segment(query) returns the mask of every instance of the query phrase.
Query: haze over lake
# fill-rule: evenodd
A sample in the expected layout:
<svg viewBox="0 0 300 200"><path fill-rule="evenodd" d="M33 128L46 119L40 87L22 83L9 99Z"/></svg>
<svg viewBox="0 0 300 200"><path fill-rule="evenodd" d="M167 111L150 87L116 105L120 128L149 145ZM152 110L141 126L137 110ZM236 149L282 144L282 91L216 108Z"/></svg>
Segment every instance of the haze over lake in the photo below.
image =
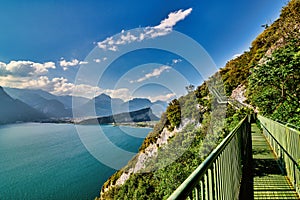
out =
<svg viewBox="0 0 300 200"><path fill-rule="evenodd" d="M102 184L116 171L102 164L97 160L86 150L79 137L74 126L70 124L49 124L27 123L23 124L4 125L0 126L0 199L39 199L43 196L43 199L94 199L97 195L98 197ZM135 133L135 135L140 134L140 138L133 137L126 134L118 127L107 125L101 127L112 142L125 150L136 153L143 140L151 129L147 128L140 128L122 127L124 131ZM99 127L96 125L85 126L87 134L98 131ZM125 158L121 158L119 162L124 162Z"/></svg>

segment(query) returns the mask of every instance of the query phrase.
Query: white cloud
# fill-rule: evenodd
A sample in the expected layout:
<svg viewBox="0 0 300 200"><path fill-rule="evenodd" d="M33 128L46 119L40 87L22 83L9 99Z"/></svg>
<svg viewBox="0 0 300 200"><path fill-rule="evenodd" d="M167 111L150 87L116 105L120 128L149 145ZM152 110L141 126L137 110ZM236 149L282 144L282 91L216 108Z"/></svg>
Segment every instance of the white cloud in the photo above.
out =
<svg viewBox="0 0 300 200"><path fill-rule="evenodd" d="M91 98L102 93L103 90L101 88L84 84L75 85L74 83L69 82L67 78L61 77L57 77L50 79L46 76L42 76L37 79L33 80L31 80L21 86L21 88L41 89L49 92L56 95L68 95L81 96L89 98Z"/></svg>
<svg viewBox="0 0 300 200"><path fill-rule="evenodd" d="M118 50L118 48L115 44L114 46L109 47L108 50L113 51L114 51L114 52Z"/></svg>
<svg viewBox="0 0 300 200"><path fill-rule="evenodd" d="M29 79L28 77L15 77L11 75L6 75L4 76L0 76L0 85L6 87L22 88L23 87L19 87L24 83L30 80Z"/></svg>
<svg viewBox="0 0 300 200"><path fill-rule="evenodd" d="M52 79L48 79L50 78L46 76L42 76L35 78L36 79L25 77L21 78L13 77L7 77L10 79L0 79L0 83L10 87L14 87L24 89L24 88L35 89L41 89L50 92L54 94L63 95L71 94L72 89L74 88L74 84L70 83L69 83L67 79L62 77L57 77ZM13 82L13 84L10 83Z"/></svg>
<svg viewBox="0 0 300 200"><path fill-rule="evenodd" d="M80 60L79 65L84 65L89 63L86 61L81 61Z"/></svg>
<svg viewBox="0 0 300 200"><path fill-rule="evenodd" d="M0 85L6 87L10 87L24 89L41 89L56 95L68 95L81 96L89 98L92 98L102 93L105 93L113 97L117 98L121 98L126 100L132 98L129 93L129 89L125 88L111 89L103 89L97 86L93 86L85 84L76 85L70 82L66 78L62 77L54 77L52 79L45 75L48 71L48 69L55 69L56 67L54 62L39 63L35 63L30 61L12 61L7 64L0 61ZM87 64L87 62L81 61L75 59L68 62L64 60L60 61L61 66L67 67L71 66L75 66L79 64ZM101 61L105 61L108 58L104 57Z"/></svg>
<svg viewBox="0 0 300 200"><path fill-rule="evenodd" d="M67 61L63 59L63 60L60 61L60 66L64 67L75 66L79 64L79 61L76 59L70 60L72 61Z"/></svg>
<svg viewBox="0 0 300 200"><path fill-rule="evenodd" d="M60 62L60 65L63 69L65 71L69 69L69 67L74 67L79 65L88 64L88 62L84 61L80 61L76 59L72 59L71 61L67 61L64 59L63 58Z"/></svg>
<svg viewBox="0 0 300 200"><path fill-rule="evenodd" d="M112 89L107 89L102 92L108 95L113 98L120 98L126 101L131 99L133 98L130 94L130 92L128 88L117 88L119 89L110 90Z"/></svg>
<svg viewBox="0 0 300 200"><path fill-rule="evenodd" d="M103 89L97 86L93 86L85 84L76 85L70 82L66 78L62 77L56 77L51 79L47 76L31 77L17 77L10 75L5 76L0 76L0 85L6 87L10 87L24 89L41 89L56 95L69 95L80 96L88 98L92 98L101 94L101 93L105 93L109 95L114 98L120 98L126 100L132 99L129 89L125 88L111 89ZM2 65L0 62L0 68Z"/></svg>
<svg viewBox="0 0 300 200"><path fill-rule="evenodd" d="M43 75L47 73L48 73L48 69L55 69L56 67L54 62L37 63L30 61L11 61L11 62L7 64L2 62L0 62L0 76L5 76L10 75L20 77L26 77Z"/></svg>
<svg viewBox="0 0 300 200"><path fill-rule="evenodd" d="M243 54L237 54L233 55L231 59L234 59L242 55Z"/></svg>
<svg viewBox="0 0 300 200"><path fill-rule="evenodd" d="M1 86L17 88L24 89L24 88L39 89L47 90L47 92L49 88L48 88L50 81L48 77L47 76L33 77L18 77L10 75L6 75L8 76L0 76L0 84Z"/></svg>
<svg viewBox="0 0 300 200"><path fill-rule="evenodd" d="M173 59L172 62L172 64L176 64L180 62L182 62L182 60L180 59Z"/></svg>
<svg viewBox="0 0 300 200"><path fill-rule="evenodd" d="M119 40L116 41L117 46L118 45L121 44L124 44L132 42L137 40L138 38L130 33L131 32L127 32L127 34L125 35L122 34Z"/></svg>
<svg viewBox="0 0 300 200"><path fill-rule="evenodd" d="M192 8L188 8L190 9L183 10L181 9L177 11L169 13L168 17L160 22L160 24L156 26L152 27L146 27L145 30L145 34L144 38L154 38L166 35L170 33L173 29L173 28L179 21L183 20L192 12Z"/></svg>
<svg viewBox="0 0 300 200"><path fill-rule="evenodd" d="M69 92L69 95L80 96L88 98L92 98L101 94L103 91L100 87L96 86L93 86L84 84L80 84L78 85L74 85L73 89Z"/></svg>
<svg viewBox="0 0 300 200"><path fill-rule="evenodd" d="M156 68L151 72L146 74L142 77L136 80L131 80L130 83L142 82L149 79L153 77L158 77L165 71L171 69L171 67L167 66L162 66L158 68Z"/></svg>
<svg viewBox="0 0 300 200"><path fill-rule="evenodd" d="M170 13L166 19L162 20L160 24L154 27L154 28L159 29L167 29L171 28L172 29L176 24L178 22L184 19L192 12L192 8L190 8L188 9L183 11L181 8L179 11L177 11Z"/></svg>
<svg viewBox="0 0 300 200"><path fill-rule="evenodd" d="M175 95L177 94L172 93L168 93L170 94L156 96L152 97L150 96L146 97L151 100L153 102L157 101L158 100L165 101L169 101L177 96Z"/></svg>
<svg viewBox="0 0 300 200"><path fill-rule="evenodd" d="M144 39L154 38L166 35L170 33L173 29L173 28L179 21L183 20L192 12L192 8L188 8L190 9L183 10L181 9L177 11L169 13L168 17L160 22L160 24L156 26L150 27L152 26L145 27L142 32L135 35L127 31L126 35L124 30L121 31L121 36L118 38L114 39L113 37L109 37L102 41L97 43L97 45L100 49L114 51L118 51L118 46L128 44L132 42L146 40Z"/></svg>
<svg viewBox="0 0 300 200"><path fill-rule="evenodd" d="M100 58L93 59L94 62L98 63L103 62L107 60L107 57L103 57L102 59Z"/></svg>
<svg viewBox="0 0 300 200"><path fill-rule="evenodd" d="M93 59L94 62L99 63L101 62L101 59Z"/></svg>
<svg viewBox="0 0 300 200"><path fill-rule="evenodd" d="M0 62L0 76L6 76L10 73L9 72L6 68L6 63Z"/></svg>

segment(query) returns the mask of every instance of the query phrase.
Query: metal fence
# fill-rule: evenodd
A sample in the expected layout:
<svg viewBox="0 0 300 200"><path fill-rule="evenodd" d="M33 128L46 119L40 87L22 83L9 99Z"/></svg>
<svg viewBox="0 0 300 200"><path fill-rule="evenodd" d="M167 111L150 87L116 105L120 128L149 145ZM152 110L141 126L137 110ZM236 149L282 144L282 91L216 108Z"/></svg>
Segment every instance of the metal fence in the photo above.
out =
<svg viewBox="0 0 300 200"><path fill-rule="evenodd" d="M300 160L300 132L294 129L282 124L267 118L259 115L258 118L263 128L263 132L276 155L278 160L282 167L286 172L288 177L299 195L300 195L300 169L299 163L296 162Z"/></svg>
<svg viewBox="0 0 300 200"><path fill-rule="evenodd" d="M196 169L174 192L168 199L170 200L177 199L205 199L209 200L220 199L232 199L230 200L238 199L242 177L243 167L247 165L246 163L251 155L251 138L250 117L245 117L238 125L211 153Z"/></svg>

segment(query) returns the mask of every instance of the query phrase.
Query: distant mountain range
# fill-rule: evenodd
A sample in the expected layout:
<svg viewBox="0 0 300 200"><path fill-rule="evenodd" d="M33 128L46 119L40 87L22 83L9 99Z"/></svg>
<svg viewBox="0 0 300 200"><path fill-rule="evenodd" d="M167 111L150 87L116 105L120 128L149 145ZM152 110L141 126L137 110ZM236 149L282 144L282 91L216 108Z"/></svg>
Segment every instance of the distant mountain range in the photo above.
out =
<svg viewBox="0 0 300 200"><path fill-rule="evenodd" d="M14 99L17 99L25 103L46 115L47 117L54 118L68 117L72 117L72 96L57 96L42 90L22 89L4 87L5 92ZM82 103L90 101L89 100L89 99L81 97L73 97L78 101Z"/></svg>
<svg viewBox="0 0 300 200"><path fill-rule="evenodd" d="M102 94L92 99L78 108L74 108L84 113L83 116L95 116L95 113L89 111L91 107L95 106L95 111L97 116L109 116L115 114L127 112L131 112L139 110L146 108L151 108L154 114L160 117L161 113L165 110L168 104L166 102L160 101L152 102L148 99L144 98L135 98L131 100L125 102L121 99L117 98L112 98L106 94Z"/></svg>
<svg viewBox="0 0 300 200"><path fill-rule="evenodd" d="M21 101L17 99L14 99L5 92L1 86L0 87L0 124L12 123L20 121L25 122L33 121L42 120L47 118L48 117L41 112L33 108Z"/></svg>
<svg viewBox="0 0 300 200"><path fill-rule="evenodd" d="M74 108L78 114L79 112L81 117L103 117L123 113L127 113L147 108L151 108L151 115L152 111L156 116L160 116L161 114L166 108L168 104L162 101L151 102L149 99L143 98L137 98L127 101L117 98L112 98L108 95L102 94L92 99L82 98L84 97L58 96L54 95L42 90L24 89L20 89L4 87L4 88L1 87L0 96L1 110L0 123L10 123L18 121L38 121L42 119L48 119L73 118L72 107L72 98L76 100L78 107Z"/></svg>
<svg viewBox="0 0 300 200"><path fill-rule="evenodd" d="M119 123L125 123L136 122L151 121L155 121L159 120L159 118L153 114L151 109L149 108L145 108L137 111L127 112L109 116L93 118L81 121L79 124L84 124L82 125L89 124L100 124Z"/></svg>

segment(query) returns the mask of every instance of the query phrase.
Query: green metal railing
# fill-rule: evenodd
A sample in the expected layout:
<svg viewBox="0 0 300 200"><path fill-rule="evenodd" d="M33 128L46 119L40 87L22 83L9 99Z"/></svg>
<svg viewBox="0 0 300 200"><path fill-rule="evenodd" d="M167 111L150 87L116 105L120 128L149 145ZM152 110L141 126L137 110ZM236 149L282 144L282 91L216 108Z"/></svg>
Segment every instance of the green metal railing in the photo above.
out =
<svg viewBox="0 0 300 200"><path fill-rule="evenodd" d="M243 168L251 155L251 138L250 117L246 116L239 124L211 153L196 169L174 192L168 199L170 200L177 199L228 199L233 200L238 198L241 184Z"/></svg>
<svg viewBox="0 0 300 200"><path fill-rule="evenodd" d="M263 129L263 132L276 155L282 167L286 172L288 177L293 185L297 193L300 195L300 174L299 163L296 162L300 159L300 132L292 128L267 118L259 115L258 118L259 119Z"/></svg>

